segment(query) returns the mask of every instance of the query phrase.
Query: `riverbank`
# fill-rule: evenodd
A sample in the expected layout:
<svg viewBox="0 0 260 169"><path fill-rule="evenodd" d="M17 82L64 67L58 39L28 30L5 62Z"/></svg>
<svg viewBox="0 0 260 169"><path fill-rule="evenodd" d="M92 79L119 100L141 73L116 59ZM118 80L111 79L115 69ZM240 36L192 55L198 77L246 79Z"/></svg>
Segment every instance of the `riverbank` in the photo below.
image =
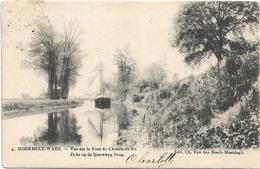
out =
<svg viewBox="0 0 260 169"><path fill-rule="evenodd" d="M119 138L117 141L117 145L121 146L130 147L140 148L148 145L148 137L144 121L145 121L146 109L144 105L136 103L129 102L125 105L127 105L128 115L127 115L130 121L129 124L125 130L121 130L119 134Z"/></svg>
<svg viewBox="0 0 260 169"><path fill-rule="evenodd" d="M2 113L3 117L10 116L19 115L33 112L40 111L48 111L57 109L61 109L82 105L84 100L80 99L57 100L41 99L31 99L25 100L15 99L9 100L2 100Z"/></svg>

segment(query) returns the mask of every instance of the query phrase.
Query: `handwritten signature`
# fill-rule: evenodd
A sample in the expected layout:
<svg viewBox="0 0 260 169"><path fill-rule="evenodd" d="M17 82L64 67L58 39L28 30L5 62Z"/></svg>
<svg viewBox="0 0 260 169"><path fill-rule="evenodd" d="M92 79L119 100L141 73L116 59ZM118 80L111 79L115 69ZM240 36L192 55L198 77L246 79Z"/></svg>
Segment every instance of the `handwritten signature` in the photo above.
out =
<svg viewBox="0 0 260 169"><path fill-rule="evenodd" d="M126 163L130 163L147 164L158 164L158 168L159 168L165 165L168 165L174 162L174 160L176 153L172 153L166 152L163 154L157 157L152 157L154 158L149 157L150 152L146 152L146 153L140 156L136 155L138 154L133 154L127 157L126 162Z"/></svg>

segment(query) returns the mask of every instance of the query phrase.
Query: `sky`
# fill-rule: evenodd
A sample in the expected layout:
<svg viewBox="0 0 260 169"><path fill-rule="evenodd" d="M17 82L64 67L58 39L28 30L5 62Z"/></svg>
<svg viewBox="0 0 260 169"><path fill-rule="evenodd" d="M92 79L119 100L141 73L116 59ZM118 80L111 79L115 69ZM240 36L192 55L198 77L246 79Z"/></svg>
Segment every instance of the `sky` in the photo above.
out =
<svg viewBox="0 0 260 169"><path fill-rule="evenodd" d="M171 47L169 41L170 35L174 31L174 21L183 4L180 2L72 2L48 2L44 1L32 2L4 2L2 14L2 40L3 44L2 55L2 96L4 99L13 98L20 98L24 94L28 94L33 97L37 97L42 93L46 92L47 86L47 82L45 77L37 71L29 67L24 66L24 60L28 59L29 44L34 32L35 25L39 20L44 21L47 17L59 33L63 30L62 25L72 22L74 27L80 30L81 34L80 41L81 43L80 48L83 56L82 65L76 85L70 90L70 97L84 97L90 90L87 85L94 75L93 69L102 61L104 67L106 79L111 79L111 77L116 71L114 60L115 50L127 46L131 52L131 56L134 58L141 73L146 68L153 63L162 64L167 71L169 79L173 74L177 74L179 78L184 78L192 74L199 74L211 65L206 64L198 69L194 69L186 64L183 60L185 56L177 51L179 50Z"/></svg>

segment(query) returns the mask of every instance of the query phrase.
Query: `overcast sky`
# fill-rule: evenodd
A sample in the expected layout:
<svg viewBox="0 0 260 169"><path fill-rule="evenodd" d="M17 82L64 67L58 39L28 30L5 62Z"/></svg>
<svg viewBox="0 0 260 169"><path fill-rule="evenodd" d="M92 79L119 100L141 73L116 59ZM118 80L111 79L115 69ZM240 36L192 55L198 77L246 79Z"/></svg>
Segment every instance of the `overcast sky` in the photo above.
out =
<svg viewBox="0 0 260 169"><path fill-rule="evenodd" d="M84 97L88 90L87 84L93 75L92 71L96 65L102 61L105 66L106 78L110 77L116 71L113 58L116 48L122 48L127 45L131 51L132 56L134 57L141 72L152 63L164 64L170 78L176 72L181 79L191 74L202 72L205 68L204 66L199 70L190 68L183 62L184 56L178 52L178 50L171 47L168 40L173 26L173 22L176 17L178 12L182 5L180 2L120 2L114 3L110 2L96 3L92 2L84 3L67 3L58 2L32 3L16 2L14 3L5 3L3 11L3 24L2 28L3 38L2 73L2 94L3 98L20 98L22 94L27 93L35 98L48 89L47 88L46 78L31 68L24 68L23 64L23 60L27 58L29 47L29 43L32 36L36 20L42 19L47 17L54 25L55 29L62 32L62 26L71 20L75 26L81 28L81 50L84 57L82 61L82 67L79 72L80 76L75 87L71 91L70 96L75 97Z"/></svg>

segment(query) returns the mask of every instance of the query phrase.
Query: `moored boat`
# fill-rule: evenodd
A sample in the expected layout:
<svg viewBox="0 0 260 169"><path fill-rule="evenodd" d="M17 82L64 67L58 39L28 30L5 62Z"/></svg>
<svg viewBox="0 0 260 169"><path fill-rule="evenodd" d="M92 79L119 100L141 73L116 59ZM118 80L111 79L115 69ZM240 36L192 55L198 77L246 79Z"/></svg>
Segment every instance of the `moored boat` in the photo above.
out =
<svg viewBox="0 0 260 169"><path fill-rule="evenodd" d="M99 95L95 98L95 107L98 109L110 109L111 105L111 98L107 96L105 96L105 91L103 83L104 83L103 80L103 65L101 64L99 72L100 74L100 91Z"/></svg>

